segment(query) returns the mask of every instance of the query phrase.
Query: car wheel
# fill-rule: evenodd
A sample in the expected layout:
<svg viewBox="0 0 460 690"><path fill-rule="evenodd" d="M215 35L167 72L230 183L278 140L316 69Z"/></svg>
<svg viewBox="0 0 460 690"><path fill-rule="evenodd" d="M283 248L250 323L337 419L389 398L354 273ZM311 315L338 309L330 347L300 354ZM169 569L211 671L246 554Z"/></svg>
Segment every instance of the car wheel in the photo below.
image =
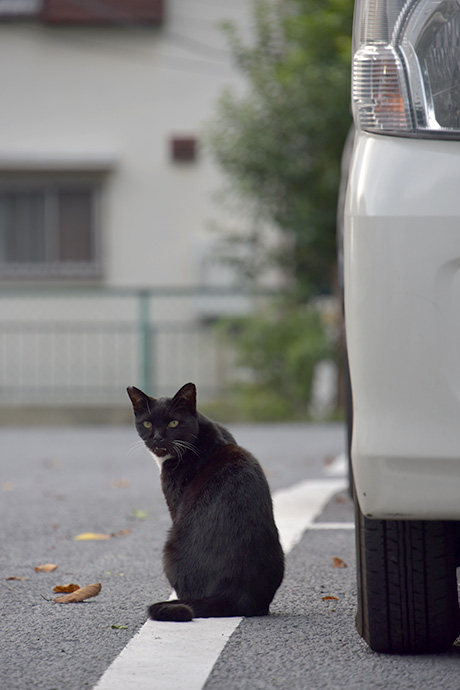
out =
<svg viewBox="0 0 460 690"><path fill-rule="evenodd" d="M460 632L460 619L457 587L455 549L458 523L435 521L372 520L363 516L355 498L358 594L357 630L371 648L378 652L404 654L435 653L445 651L451 646Z"/></svg>

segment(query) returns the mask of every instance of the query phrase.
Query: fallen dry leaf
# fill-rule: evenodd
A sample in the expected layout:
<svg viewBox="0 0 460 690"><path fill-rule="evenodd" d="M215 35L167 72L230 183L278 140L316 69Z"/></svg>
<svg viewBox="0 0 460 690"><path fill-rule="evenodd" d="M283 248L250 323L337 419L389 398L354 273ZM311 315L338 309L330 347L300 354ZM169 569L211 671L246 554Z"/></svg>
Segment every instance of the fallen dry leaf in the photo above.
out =
<svg viewBox="0 0 460 690"><path fill-rule="evenodd" d="M110 487L113 488L128 488L132 485L131 484L130 480L125 478L119 478L121 479L116 479L111 481L110 483Z"/></svg>
<svg viewBox="0 0 460 690"><path fill-rule="evenodd" d="M333 567L336 568L346 568L348 567L346 563L341 559L337 557L334 557L333 560Z"/></svg>
<svg viewBox="0 0 460 690"><path fill-rule="evenodd" d="M321 599L324 601L330 600L337 601L338 601L338 598L334 596L326 596Z"/></svg>
<svg viewBox="0 0 460 690"><path fill-rule="evenodd" d="M11 482L4 482L0 484L0 487L2 491L14 491L14 484Z"/></svg>
<svg viewBox="0 0 460 690"><path fill-rule="evenodd" d="M124 536L128 535L132 533L132 530L130 529L123 529L116 532L111 533L110 537L117 537Z"/></svg>
<svg viewBox="0 0 460 690"><path fill-rule="evenodd" d="M35 571L38 572L52 572L54 571L59 567L55 564L48 563L46 564L40 565L36 567L35 566Z"/></svg>
<svg viewBox="0 0 460 690"><path fill-rule="evenodd" d="M96 583L79 588L73 592L60 597L54 599L53 601L57 603L76 603L81 602L89 598L97 596L101 590L101 583Z"/></svg>
<svg viewBox="0 0 460 690"><path fill-rule="evenodd" d="M60 593L66 594L71 593L79 589L80 589L79 585L71 583L68 583L70 584L60 586L60 585L54 586L53 591Z"/></svg>
<svg viewBox="0 0 460 690"><path fill-rule="evenodd" d="M85 532L87 533L82 533L74 537L75 542L76 541L97 540L104 540L112 538L109 534L105 534L89 532Z"/></svg>
<svg viewBox="0 0 460 690"><path fill-rule="evenodd" d="M10 581L15 580L24 581L28 579L29 578L25 577L12 576L10 577L6 577L5 580Z"/></svg>

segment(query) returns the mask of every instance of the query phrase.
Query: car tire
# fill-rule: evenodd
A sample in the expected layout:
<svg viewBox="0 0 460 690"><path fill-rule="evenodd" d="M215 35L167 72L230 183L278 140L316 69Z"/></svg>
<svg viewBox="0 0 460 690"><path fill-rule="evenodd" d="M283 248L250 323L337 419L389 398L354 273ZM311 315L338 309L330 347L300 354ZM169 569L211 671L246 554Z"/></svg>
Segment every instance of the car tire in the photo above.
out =
<svg viewBox="0 0 460 690"><path fill-rule="evenodd" d="M435 653L446 651L453 643L460 632L460 618L457 587L455 550L458 523L435 521L372 520L363 516L355 497L357 558L358 608L356 622L357 630L373 651L386 653L409 654Z"/></svg>

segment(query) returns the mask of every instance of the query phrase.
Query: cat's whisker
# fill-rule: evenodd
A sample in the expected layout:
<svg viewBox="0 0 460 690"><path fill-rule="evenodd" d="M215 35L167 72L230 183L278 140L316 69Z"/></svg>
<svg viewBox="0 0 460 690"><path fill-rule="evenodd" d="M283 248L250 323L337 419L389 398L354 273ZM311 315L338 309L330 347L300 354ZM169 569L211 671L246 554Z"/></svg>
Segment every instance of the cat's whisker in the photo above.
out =
<svg viewBox="0 0 460 690"><path fill-rule="evenodd" d="M178 447L177 443L173 442L172 444L175 451L176 452L177 462L175 466L174 471L178 468L181 463L183 456L182 450Z"/></svg>
<svg viewBox="0 0 460 690"><path fill-rule="evenodd" d="M182 460L184 456L188 451L189 449L185 447L175 443L174 446L175 450L177 454L180 458L180 460Z"/></svg>
<svg viewBox="0 0 460 690"><path fill-rule="evenodd" d="M131 455L135 453L139 453L145 449L145 444L143 440L138 440L140 441L134 441L131 445L128 451L128 455Z"/></svg>
<svg viewBox="0 0 460 690"><path fill-rule="evenodd" d="M183 455L182 449L178 442L173 442L173 447L179 460L179 462L182 461Z"/></svg>
<svg viewBox="0 0 460 690"><path fill-rule="evenodd" d="M182 442L174 441L172 444L175 452L178 459L178 464L180 464L181 463L185 453L183 448L182 446Z"/></svg>
<svg viewBox="0 0 460 690"><path fill-rule="evenodd" d="M185 451L189 451L193 453L198 457L199 457L199 453L194 445L186 441L180 440L175 440L174 443L175 448L180 448Z"/></svg>

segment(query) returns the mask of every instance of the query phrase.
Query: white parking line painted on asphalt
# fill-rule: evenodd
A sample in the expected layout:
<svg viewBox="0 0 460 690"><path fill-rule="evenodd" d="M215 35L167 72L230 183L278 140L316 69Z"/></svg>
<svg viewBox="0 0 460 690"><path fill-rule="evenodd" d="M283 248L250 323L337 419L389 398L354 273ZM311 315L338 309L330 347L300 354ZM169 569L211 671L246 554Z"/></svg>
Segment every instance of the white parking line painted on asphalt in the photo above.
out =
<svg viewBox="0 0 460 690"><path fill-rule="evenodd" d="M355 529L355 524L346 522L335 522L333 523L320 522L316 523L313 523L307 527L310 530L351 530Z"/></svg>
<svg viewBox="0 0 460 690"><path fill-rule="evenodd" d="M147 621L105 673L94 690L197 690L202 688L215 662L222 651L227 641L240 622L241 618L194 619L192 623L169 623L153 621Z"/></svg>
<svg viewBox="0 0 460 690"><path fill-rule="evenodd" d="M107 670L96 685L94 690L201 690L217 659L231 635L241 622L242 618L210 618L206 619L195 619L189 623L179 623L147 621ZM335 493L345 488L346 484L344 479L308 480L273 494L275 518L280 534L280 539L286 554L300 541L305 530L313 526L312 522Z"/></svg>
<svg viewBox="0 0 460 690"><path fill-rule="evenodd" d="M316 516L320 514L324 506L334 493L344 489L346 485L344 479L320 479L316 480L307 480L286 489L275 492L273 502L276 522L280 535L280 539L285 553L289 552L300 540L304 532L311 524Z"/></svg>

